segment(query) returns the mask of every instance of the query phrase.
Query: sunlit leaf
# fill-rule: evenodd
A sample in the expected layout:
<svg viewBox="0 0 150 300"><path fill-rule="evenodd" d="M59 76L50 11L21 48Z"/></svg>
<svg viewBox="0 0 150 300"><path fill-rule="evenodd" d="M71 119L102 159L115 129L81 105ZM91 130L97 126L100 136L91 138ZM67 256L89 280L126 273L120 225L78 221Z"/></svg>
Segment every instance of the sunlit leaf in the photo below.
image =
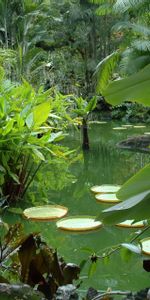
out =
<svg viewBox="0 0 150 300"><path fill-rule="evenodd" d="M140 247L130 243L122 243L121 246L126 248L132 252L133 252L137 254L141 254L141 248Z"/></svg>
<svg viewBox="0 0 150 300"><path fill-rule="evenodd" d="M106 99L110 104L117 105L123 102L124 101L131 101L136 102L149 106L150 104L149 94L150 92L150 75L149 77L150 71L150 64L143 69L137 73L124 79L115 81L110 84L103 92L103 94Z"/></svg>

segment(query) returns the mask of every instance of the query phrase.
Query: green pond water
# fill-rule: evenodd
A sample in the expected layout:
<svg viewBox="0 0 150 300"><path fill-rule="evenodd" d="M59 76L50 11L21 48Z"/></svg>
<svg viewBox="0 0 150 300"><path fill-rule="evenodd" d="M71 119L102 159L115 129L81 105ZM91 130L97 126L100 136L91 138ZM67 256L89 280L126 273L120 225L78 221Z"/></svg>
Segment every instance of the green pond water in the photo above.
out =
<svg viewBox="0 0 150 300"><path fill-rule="evenodd" d="M55 169L50 171L54 173L54 178L56 178L56 190L49 190L49 201L62 205L67 206L69 210L68 216L79 215L88 215L93 216L97 215L100 211L109 206L105 204L96 203L94 196L90 191L90 187L94 185L109 184L122 184L149 161L149 155L144 153L140 153L123 150L117 148L116 143L132 135L138 135L143 133L149 131L149 128L133 129L129 129L122 131L113 130L113 127L121 125L117 123L108 122L107 124L91 124L89 129L90 147L90 151L85 153L84 159L76 162L70 169L77 180L74 180L66 187L61 190L57 190L57 185L61 176L61 168L59 172ZM104 253L103 249L112 245L127 241L134 236L134 230L124 229L118 228L114 226L101 228L94 232L78 234L61 231L56 228L55 222L36 222L23 220L21 216L10 213L4 217L10 224L17 220L25 223L26 232L36 231L40 231L46 241L55 248L57 248L60 255L64 256L65 260L68 262L80 263L83 259L87 259L92 252L99 254ZM109 262L98 260L96 272L88 279L88 272L90 264L90 259L83 269L81 275L83 282L81 286L81 290L85 290L90 286L103 291L109 287L114 290L118 289L127 290L138 290L150 286L150 278L149 273L145 272L142 266L142 258L133 255L129 260L123 258L124 253L116 253L111 256ZM72 148L78 148L81 144L81 133L74 129L67 138L65 143ZM88 252L88 248L92 251ZM43 176L45 176L44 169Z"/></svg>

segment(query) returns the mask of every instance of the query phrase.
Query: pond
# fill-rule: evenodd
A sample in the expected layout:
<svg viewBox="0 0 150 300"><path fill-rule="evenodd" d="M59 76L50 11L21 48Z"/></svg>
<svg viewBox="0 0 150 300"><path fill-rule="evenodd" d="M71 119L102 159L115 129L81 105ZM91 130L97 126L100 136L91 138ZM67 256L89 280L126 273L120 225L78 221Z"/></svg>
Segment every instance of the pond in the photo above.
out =
<svg viewBox="0 0 150 300"><path fill-rule="evenodd" d="M93 216L97 215L100 211L109 206L105 204L96 203L94 196L90 191L90 187L94 185L109 184L122 184L149 161L149 154L139 153L118 149L116 143L132 135L139 135L150 129L146 128L129 128L125 130L113 130L113 127L120 126L118 123L109 122L105 124L91 124L89 129L90 145L90 151L85 153L83 159L76 163L70 168L76 179L72 181L69 185L61 190L51 190L49 192L49 201L61 205L67 206L69 210L68 216L79 215L88 215ZM89 255L95 252L96 254L103 253L103 249L119 243L127 241L133 237L133 230L118 228L114 226L101 228L95 232L78 234L60 231L56 227L55 222L29 222L13 214L9 214L4 217L9 222L14 222L18 219L24 223L27 231L40 231L48 244L58 249L59 254L63 256L67 262L79 263L84 259L88 259ZM115 290L119 289L126 290L139 290L149 286L149 274L144 271L141 258L135 257L125 257L123 252L113 254L108 261L99 260L96 271L92 276L88 278L89 267L91 264L89 259L82 271L81 276L82 281L81 290L86 290L89 285L99 290L104 290L109 287ZM71 148L78 148L81 144L81 136L79 131L73 130L67 139L66 144L71 145ZM56 185L59 174L56 174Z"/></svg>

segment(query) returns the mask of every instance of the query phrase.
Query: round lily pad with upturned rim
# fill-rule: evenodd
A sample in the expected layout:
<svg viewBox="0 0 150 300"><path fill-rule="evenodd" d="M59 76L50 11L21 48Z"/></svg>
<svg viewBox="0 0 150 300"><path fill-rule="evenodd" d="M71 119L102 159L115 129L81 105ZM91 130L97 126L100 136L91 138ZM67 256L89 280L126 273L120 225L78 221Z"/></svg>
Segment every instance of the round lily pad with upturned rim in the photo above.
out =
<svg viewBox="0 0 150 300"><path fill-rule="evenodd" d="M134 126L130 124L123 124L122 127L128 128L132 128Z"/></svg>
<svg viewBox="0 0 150 300"><path fill-rule="evenodd" d="M145 221L141 221L137 222L134 223L134 220L128 220L124 221L118 224L115 225L119 227L130 228L141 228L145 226Z"/></svg>
<svg viewBox="0 0 150 300"><path fill-rule="evenodd" d="M122 201L117 198L115 193L106 193L102 194L102 193L100 194L96 194L95 197L98 202L101 202L111 204L120 202Z"/></svg>
<svg viewBox="0 0 150 300"><path fill-rule="evenodd" d="M71 217L67 217L60 220L56 223L57 228L61 229L62 230L75 232L79 232L90 231L95 230L101 227L102 226L102 222L95 220L96 217L94 216L73 216Z"/></svg>
<svg viewBox="0 0 150 300"><path fill-rule="evenodd" d="M114 127L113 130L126 130L128 128L124 127Z"/></svg>
<svg viewBox="0 0 150 300"><path fill-rule="evenodd" d="M68 210L69 209L63 206L57 205L42 205L44 206L39 206L28 208L23 211L23 216L28 219L30 220L41 221L47 221L56 220L56 219L64 217L67 214Z"/></svg>
<svg viewBox="0 0 150 300"><path fill-rule="evenodd" d="M145 254L150 255L150 237L140 240L140 244L142 248L142 252Z"/></svg>
<svg viewBox="0 0 150 300"><path fill-rule="evenodd" d="M137 125L133 126L133 128L145 128L147 126L143 125Z"/></svg>
<svg viewBox="0 0 150 300"><path fill-rule="evenodd" d="M114 185L106 184L102 184L104 185L96 186L91 187L91 191L96 194L105 193L115 193L122 187L119 185Z"/></svg>

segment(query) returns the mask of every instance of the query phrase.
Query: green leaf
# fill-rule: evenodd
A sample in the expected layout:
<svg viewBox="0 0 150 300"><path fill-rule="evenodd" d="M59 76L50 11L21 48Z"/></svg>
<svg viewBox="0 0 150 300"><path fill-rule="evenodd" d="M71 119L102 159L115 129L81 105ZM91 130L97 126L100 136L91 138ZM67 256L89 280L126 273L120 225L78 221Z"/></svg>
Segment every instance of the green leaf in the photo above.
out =
<svg viewBox="0 0 150 300"><path fill-rule="evenodd" d="M88 277L90 277L96 272L97 266L97 262L92 262L94 263L91 263L88 273Z"/></svg>
<svg viewBox="0 0 150 300"><path fill-rule="evenodd" d="M141 248L137 246L133 245L135 244L127 243L122 243L121 246L129 250L134 253L139 254L141 254Z"/></svg>
<svg viewBox="0 0 150 300"><path fill-rule="evenodd" d="M15 207L12 207L8 208L8 211L15 214L22 214L23 210L21 208Z"/></svg>
<svg viewBox="0 0 150 300"><path fill-rule="evenodd" d="M40 104L34 108L33 113L33 115L34 127L38 127L44 123L44 121L45 123L49 115L50 109L50 104L49 102L45 102L41 104Z"/></svg>
<svg viewBox="0 0 150 300"><path fill-rule="evenodd" d="M12 179L18 184L20 184L18 176L9 170L9 174Z"/></svg>
<svg viewBox="0 0 150 300"><path fill-rule="evenodd" d="M29 129L31 129L31 128L33 125L33 113L31 113L27 116L26 120L26 124Z"/></svg>
<svg viewBox="0 0 150 300"><path fill-rule="evenodd" d="M98 93L103 93L103 92L106 88L117 64L120 58L120 55L118 51L116 51L109 55L101 61L100 62L97 66L96 69L95 74L97 77L97 85L96 89Z"/></svg>
<svg viewBox="0 0 150 300"><path fill-rule="evenodd" d="M89 102L86 107L86 111L87 113L90 112L96 107L97 99L96 97L93 97Z"/></svg>
<svg viewBox="0 0 150 300"><path fill-rule="evenodd" d="M150 100L149 96L150 92L150 75L149 77L150 71L150 63L149 65L145 67L145 68L134 75L130 76L127 78L120 80L112 82L104 92L103 90L103 94L106 99L106 101L110 103L111 104L116 105L120 104L124 101L130 101L134 102L134 101L145 105L150 106Z"/></svg>
<svg viewBox="0 0 150 300"><path fill-rule="evenodd" d="M37 157L39 159L43 161L45 161L45 157L44 156L37 148L33 148L32 150L33 152Z"/></svg>
<svg viewBox="0 0 150 300"><path fill-rule="evenodd" d="M5 128L3 128L3 130L2 135L6 135L12 130L14 122L14 119L9 119L7 122L7 126L6 124Z"/></svg>
<svg viewBox="0 0 150 300"><path fill-rule="evenodd" d="M49 137L48 142L58 141L59 140L63 138L63 133L64 132L60 131L56 133L51 133L50 138Z"/></svg>
<svg viewBox="0 0 150 300"><path fill-rule="evenodd" d="M137 173L133 176L126 182L125 183L117 193L117 197L122 200L124 200L128 199L128 198L143 192L148 191L150 192L150 184L149 180L150 174L150 164L148 164Z"/></svg>
<svg viewBox="0 0 150 300"><path fill-rule="evenodd" d="M150 213L148 209L147 208L147 204L149 207L150 195L150 187L149 183L150 169L150 164L148 164L136 174L132 177L123 185L119 191L118 190L117 197L124 202L122 202L112 207L107 209L102 212L101 217L103 220L103 222L112 224L115 223L122 221L126 219L133 219L137 220L149 219L150 217Z"/></svg>

